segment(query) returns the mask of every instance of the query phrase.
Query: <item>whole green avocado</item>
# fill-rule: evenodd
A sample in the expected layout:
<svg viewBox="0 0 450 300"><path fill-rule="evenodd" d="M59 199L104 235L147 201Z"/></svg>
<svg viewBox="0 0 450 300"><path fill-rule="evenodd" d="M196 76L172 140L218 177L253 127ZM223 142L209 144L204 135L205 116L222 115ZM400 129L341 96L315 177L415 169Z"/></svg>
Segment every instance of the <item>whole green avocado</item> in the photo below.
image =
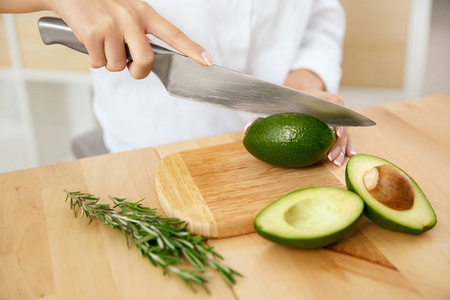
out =
<svg viewBox="0 0 450 300"><path fill-rule="evenodd" d="M248 130L243 140L243 143L248 152L258 159L278 167L293 168L297 168L310 166L318 162L324 156L334 143L336 138L334 129L318 119L309 115L297 113L282 113L255 120Z"/></svg>

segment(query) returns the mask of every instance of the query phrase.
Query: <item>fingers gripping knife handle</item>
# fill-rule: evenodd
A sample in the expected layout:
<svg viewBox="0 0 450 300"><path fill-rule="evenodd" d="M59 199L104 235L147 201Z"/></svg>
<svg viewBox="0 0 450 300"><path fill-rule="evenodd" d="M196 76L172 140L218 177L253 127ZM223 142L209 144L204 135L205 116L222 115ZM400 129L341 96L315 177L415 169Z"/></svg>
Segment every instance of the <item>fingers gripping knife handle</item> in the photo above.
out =
<svg viewBox="0 0 450 300"><path fill-rule="evenodd" d="M57 44L61 44L66 46L70 48L83 53L88 54L88 52L84 45L78 40L71 30L62 19L55 18L49 17L44 17L38 20L38 26L41 36L42 40L46 45Z"/></svg>
<svg viewBox="0 0 450 300"><path fill-rule="evenodd" d="M56 44L60 44L68 47L72 49L83 53L88 54L86 47L79 41L72 31L68 26L63 20L59 18L49 17L41 17L38 22L38 26L42 40L46 45ZM173 54L174 52L170 50L160 46L151 43L151 45L155 54ZM131 55L127 45L125 44L127 60L132 61ZM157 57L155 57L155 62L157 61Z"/></svg>

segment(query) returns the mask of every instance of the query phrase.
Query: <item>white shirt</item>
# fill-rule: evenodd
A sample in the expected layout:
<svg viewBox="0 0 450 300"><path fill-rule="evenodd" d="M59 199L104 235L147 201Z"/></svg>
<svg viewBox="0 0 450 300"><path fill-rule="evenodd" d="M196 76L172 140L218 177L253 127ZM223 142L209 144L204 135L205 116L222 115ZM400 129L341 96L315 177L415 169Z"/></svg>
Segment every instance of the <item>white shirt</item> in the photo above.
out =
<svg viewBox="0 0 450 300"><path fill-rule="evenodd" d="M283 84L289 72L300 68L312 70L322 78L328 92L337 93L341 74L341 46L345 28L345 20L343 10L337 0L194 0L171 0L159 1L153 0L148 2L160 14L179 28L193 40L200 44L213 57L215 64L260 78L278 84ZM254 116L241 114L203 104L171 97L153 73L143 80L134 80L126 70L113 73L104 69L92 70L94 94L94 110L97 118L104 131L105 144L111 152L115 152L167 143L233 131L241 130Z"/></svg>

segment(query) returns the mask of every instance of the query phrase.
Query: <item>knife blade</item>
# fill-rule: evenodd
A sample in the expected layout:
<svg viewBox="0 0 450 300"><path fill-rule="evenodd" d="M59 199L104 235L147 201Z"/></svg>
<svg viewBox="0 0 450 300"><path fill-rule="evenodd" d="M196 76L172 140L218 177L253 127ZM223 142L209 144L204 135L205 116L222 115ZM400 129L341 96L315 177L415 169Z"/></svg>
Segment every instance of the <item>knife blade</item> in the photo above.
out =
<svg viewBox="0 0 450 300"><path fill-rule="evenodd" d="M249 75L238 72L216 65L206 67L200 65L184 55L170 50L158 45L151 43L155 56L153 72L161 81L170 95L180 98L208 104L238 112L251 113L258 116L266 116L279 113L294 112L303 113L316 117L331 126L371 126L376 124L374 121L352 110L312 95L290 88L265 81ZM50 17L44 17L37 21L42 40L46 44L61 44L80 52L88 54L87 49L76 37L64 21L58 18ZM133 60L127 47L127 60Z"/></svg>

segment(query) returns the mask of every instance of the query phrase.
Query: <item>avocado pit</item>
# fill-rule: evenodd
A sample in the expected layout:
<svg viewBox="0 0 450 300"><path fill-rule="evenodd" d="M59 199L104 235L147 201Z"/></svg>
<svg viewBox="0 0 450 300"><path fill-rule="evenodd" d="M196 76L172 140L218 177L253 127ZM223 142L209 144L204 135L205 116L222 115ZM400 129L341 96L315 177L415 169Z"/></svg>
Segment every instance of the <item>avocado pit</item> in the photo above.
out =
<svg viewBox="0 0 450 300"><path fill-rule="evenodd" d="M415 196L413 187L411 182L407 175L397 168L389 165L379 165L365 172L363 179L365 187L372 197L381 203L388 207L399 211L408 210L412 208L414 204L414 200Z"/></svg>

